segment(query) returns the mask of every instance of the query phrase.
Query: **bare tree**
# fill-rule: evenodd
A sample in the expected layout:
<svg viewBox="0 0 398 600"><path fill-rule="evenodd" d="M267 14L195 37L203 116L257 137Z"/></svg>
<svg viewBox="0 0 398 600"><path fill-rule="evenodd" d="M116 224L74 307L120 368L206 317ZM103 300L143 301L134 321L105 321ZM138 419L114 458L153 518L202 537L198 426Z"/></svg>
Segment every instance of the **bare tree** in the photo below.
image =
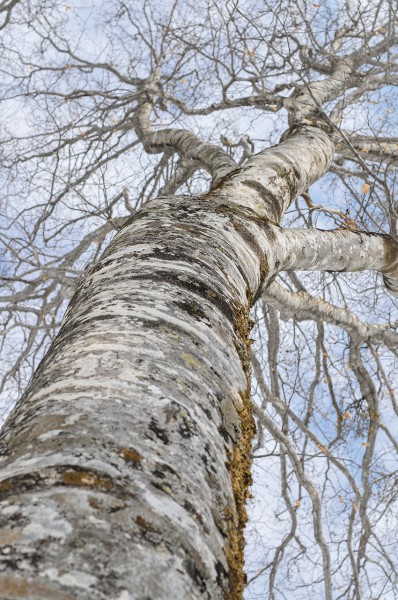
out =
<svg viewBox="0 0 398 600"><path fill-rule="evenodd" d="M2 507L0 596L7 598L241 598L247 581L247 598L394 598L397 591L396 454L396 299L398 288L397 206L395 196L398 137L394 102L398 39L394 4L388 1L335 4L280 0L226 3L177 1L159 7L145 0L133 5L119 1L105 7L44 3L41 11L7 2L0 63L3 118L0 145L3 191L1 233L2 392L7 410L18 392L24 392L2 431L0 485ZM250 493L252 459L257 476L245 576L243 559L246 500Z"/></svg>

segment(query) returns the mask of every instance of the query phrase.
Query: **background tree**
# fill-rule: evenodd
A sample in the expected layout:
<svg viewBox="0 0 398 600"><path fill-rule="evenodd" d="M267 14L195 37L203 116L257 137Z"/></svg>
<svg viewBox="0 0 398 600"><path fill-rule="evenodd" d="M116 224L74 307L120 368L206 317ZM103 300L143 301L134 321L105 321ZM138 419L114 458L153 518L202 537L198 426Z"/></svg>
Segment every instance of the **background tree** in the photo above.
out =
<svg viewBox="0 0 398 600"><path fill-rule="evenodd" d="M333 239L352 239L352 231L397 234L395 187L397 151L395 103L397 36L393 2L341 3L268 2L229 2L220 7L211 2L167 2L160 10L149 2L82 5L45 3L35 15L28 3L5 4L7 25L2 32L2 92L1 175L3 186L1 242L2 246L3 392L5 413L22 390L53 338L82 272L90 268L127 217L153 198L178 193L196 195L218 187L223 177L246 163L252 154L276 143L289 126L292 140L299 124L325 125L335 143L335 158L321 184L303 192L284 216L284 227L339 229ZM248 597L324 597L347 598L394 598L396 593L396 405L394 377L396 370L396 304L372 273L314 274L286 271L268 288L254 308L256 328L253 362L255 403L258 437L253 454L258 481L254 489L253 520L248 532ZM333 262L323 267L335 272Z"/></svg>

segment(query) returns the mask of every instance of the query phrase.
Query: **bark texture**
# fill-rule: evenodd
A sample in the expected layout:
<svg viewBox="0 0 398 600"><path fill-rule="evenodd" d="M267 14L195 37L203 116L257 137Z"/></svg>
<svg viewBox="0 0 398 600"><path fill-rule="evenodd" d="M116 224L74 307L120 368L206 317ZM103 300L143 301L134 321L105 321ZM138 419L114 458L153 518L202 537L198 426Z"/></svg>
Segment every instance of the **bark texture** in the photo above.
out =
<svg viewBox="0 0 398 600"><path fill-rule="evenodd" d="M236 552L231 534L240 524L226 461L232 461L232 441L240 442L240 418L246 399L247 380L245 371L248 303L246 282L234 264L233 239L219 252L217 230L227 219L222 214L217 219L200 200L173 198L140 212L122 231L94 270L87 276L72 303L58 338L41 366L23 402L15 412L5 434L9 464L3 467L1 490L13 518L15 579L0 579L0 590L5 594L8 588L43 580L39 597L53 598L56 590L91 599L94 589L98 597L167 598L225 597L229 588L227 553ZM17 574L28 552L30 565L21 580ZM38 573L33 564L41 564Z"/></svg>
<svg viewBox="0 0 398 600"><path fill-rule="evenodd" d="M60 332L26 392L9 419L0 439L2 456L0 476L2 564L0 597L49 599L90 598L139 599L240 598L243 590L243 529L246 519L245 502L250 482L250 445L254 429L249 400L250 306L278 269L274 226L295 196L303 191L328 168L334 147L322 129L302 127L287 141L256 156L205 197L166 197L157 199L131 218L123 227L100 260L82 281L69 307Z"/></svg>
<svg viewBox="0 0 398 600"><path fill-rule="evenodd" d="M221 179L238 167L235 161L220 147L201 140L189 131L181 129L163 129L159 131L155 131L152 127L150 117L154 106L149 98L136 112L134 118L134 122L136 133L143 143L145 149L148 153L153 154L165 152L176 152L183 157L185 161L190 160L196 163L209 172L212 177L213 184L219 183ZM150 99L153 94L154 83L147 85L147 93Z"/></svg>
<svg viewBox="0 0 398 600"><path fill-rule="evenodd" d="M274 228L276 261L280 270L311 270L353 272L367 270L375 270L382 273L386 287L394 296L398 295L398 244L396 240L388 235L346 230L338 230L326 231L315 229L302 230Z"/></svg>

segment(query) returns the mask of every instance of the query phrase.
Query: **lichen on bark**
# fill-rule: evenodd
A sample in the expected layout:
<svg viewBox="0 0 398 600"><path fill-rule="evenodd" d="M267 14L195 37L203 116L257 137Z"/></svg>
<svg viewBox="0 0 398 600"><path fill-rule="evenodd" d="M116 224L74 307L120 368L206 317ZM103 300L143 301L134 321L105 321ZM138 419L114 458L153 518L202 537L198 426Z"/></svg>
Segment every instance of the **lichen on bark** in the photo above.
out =
<svg viewBox="0 0 398 600"><path fill-rule="evenodd" d="M279 267L270 219L278 220L299 190L305 190L327 168L333 147L324 132L304 127L275 150L271 148L252 159L205 198L166 196L144 207L138 216L126 222L95 267L88 271L68 309L59 334L3 432L1 440L3 451L0 480L3 509L7 509L11 494L21 528L26 535L40 523L40 537L35 542L14 541L14 556L25 558L7 567L12 573L29 560L24 550L28 547L38 581L64 568L66 559L84 567L87 577L101 572L94 592L102 600L112 593L112 573L117 572L119 585L137 597L149 588L151 598L241 599L245 581L243 566L244 531L251 476L251 443L255 431L250 399L250 307ZM64 522L64 546L57 549L52 541L56 525ZM53 526L41 520L44 510L53 512ZM96 539L95 548L88 549L83 541L86 535ZM17 492L8 485L16 473L20 483ZM54 551L39 554L43 539ZM70 580L69 591L78 594L78 582ZM296 165L293 160L300 148L302 161ZM259 183L247 187L246 180Z"/></svg>

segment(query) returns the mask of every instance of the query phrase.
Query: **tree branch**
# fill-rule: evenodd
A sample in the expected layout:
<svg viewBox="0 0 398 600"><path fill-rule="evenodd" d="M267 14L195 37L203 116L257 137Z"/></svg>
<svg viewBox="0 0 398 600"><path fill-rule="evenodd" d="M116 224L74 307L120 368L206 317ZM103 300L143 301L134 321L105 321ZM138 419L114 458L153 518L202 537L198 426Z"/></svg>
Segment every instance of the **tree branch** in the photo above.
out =
<svg viewBox="0 0 398 600"><path fill-rule="evenodd" d="M338 307L333 305L319 297L314 297L304 291L296 292L290 292L274 281L267 289L263 295L263 299L269 304L278 309L281 313L281 318L293 318L299 321L315 319L324 322L339 326L346 330L348 334L358 341L370 340L379 341L383 343L392 350L396 350L398 346L398 334L386 325L366 323L362 321L354 314L346 308Z"/></svg>
<svg viewBox="0 0 398 600"><path fill-rule="evenodd" d="M158 131L154 131L150 122L150 117L152 109L152 103L147 99L136 112L134 119L136 133L143 144L147 153L154 154L172 150L176 151L184 160L188 159L197 161L211 174L213 181L214 186L224 177L238 168L238 165L231 156L220 147L201 140L191 132L183 129L165 129Z"/></svg>
<svg viewBox="0 0 398 600"><path fill-rule="evenodd" d="M278 271L305 270L352 272L366 270L376 270L382 273L386 287L393 295L398 296L398 241L389 235L345 230L337 230L325 231L317 229L284 229L273 227L274 233L277 241L276 248L276 264Z"/></svg>

